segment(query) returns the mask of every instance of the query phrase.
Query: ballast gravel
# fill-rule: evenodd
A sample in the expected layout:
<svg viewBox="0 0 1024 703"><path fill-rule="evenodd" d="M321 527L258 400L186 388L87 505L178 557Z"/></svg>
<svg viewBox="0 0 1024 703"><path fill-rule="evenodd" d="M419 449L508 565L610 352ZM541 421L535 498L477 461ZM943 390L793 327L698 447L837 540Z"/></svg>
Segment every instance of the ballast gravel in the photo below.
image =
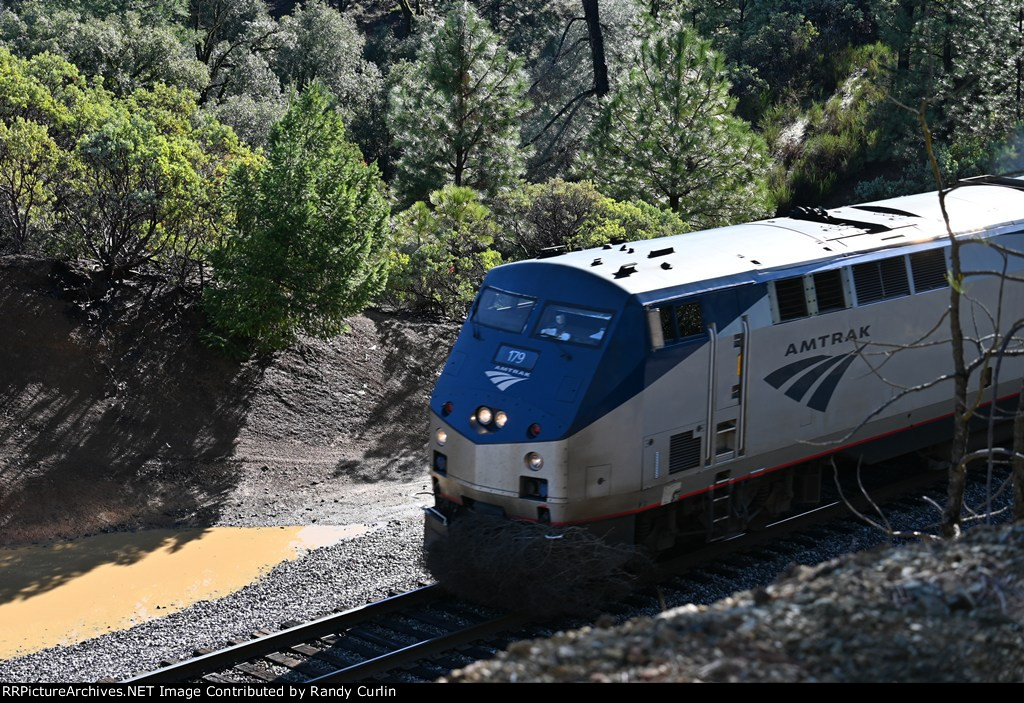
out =
<svg viewBox="0 0 1024 703"><path fill-rule="evenodd" d="M979 527L955 542L915 542L889 547L878 532L868 527L817 542L761 569L725 562L738 578L720 578L696 591L667 596L668 611L640 607L635 614L646 615L615 626L605 618L600 627L585 626L544 639L516 643L496 659L477 663L449 675L449 681L1024 681L1024 527ZM0 663L0 682L86 682L124 678L160 667L162 661L190 657L198 647L220 648L259 629L273 630L357 606L430 582L421 565L422 517L416 511L376 524L369 533L279 565L258 581L225 598L203 602L163 618L68 647L60 647ZM888 514L894 529L928 529L936 511L926 505ZM981 505L986 494L976 487L968 491L968 504Z"/></svg>
<svg viewBox="0 0 1024 703"><path fill-rule="evenodd" d="M725 570L738 576L714 578L703 588L666 597L669 611L640 607L634 620L614 627L584 627L539 640L516 643L497 659L472 665L449 675L454 681L1024 681L1024 525L1006 528L980 527L956 542L922 542L870 548L885 541L877 530L865 527L811 544L774 563L760 561L761 569L725 561ZM421 565L422 519L418 510L408 510L399 517L377 522L367 534L280 564L258 581L222 599L201 602L166 617L77 644L0 662L0 682L89 682L125 678L160 667L163 661L190 657L197 648L222 648L234 639L248 639L255 630L276 630L414 588L431 580ZM932 507L925 505L889 512L887 517L895 530L931 530L937 512ZM981 506L987 497L984 487L971 486L966 503Z"/></svg>

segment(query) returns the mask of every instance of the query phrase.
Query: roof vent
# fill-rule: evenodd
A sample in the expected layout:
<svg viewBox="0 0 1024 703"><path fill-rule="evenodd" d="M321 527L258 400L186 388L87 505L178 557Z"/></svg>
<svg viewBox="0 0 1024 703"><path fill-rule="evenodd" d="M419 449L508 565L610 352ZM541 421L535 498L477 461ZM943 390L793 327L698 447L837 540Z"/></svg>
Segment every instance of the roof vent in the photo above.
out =
<svg viewBox="0 0 1024 703"><path fill-rule="evenodd" d="M603 245L602 248L606 250L609 250L613 248L613 245L609 243L607 243Z"/></svg>
<svg viewBox="0 0 1024 703"><path fill-rule="evenodd" d="M548 258L564 254L566 249L564 245L558 245L556 246L546 247L540 251L536 258L541 259Z"/></svg>
<svg viewBox="0 0 1024 703"><path fill-rule="evenodd" d="M594 259L590 265L593 267L594 266L598 266L603 264L603 263L600 257Z"/></svg>
<svg viewBox="0 0 1024 703"><path fill-rule="evenodd" d="M636 263L629 263L623 265L613 274L613 278L617 279L624 278L636 273Z"/></svg>
<svg viewBox="0 0 1024 703"><path fill-rule="evenodd" d="M674 248L672 247L663 249L653 250L648 254L648 258L654 258L669 255L674 253Z"/></svg>
<svg viewBox="0 0 1024 703"><path fill-rule="evenodd" d="M672 268L672 267L671 263L667 262L663 262L660 267L664 270L668 270Z"/></svg>

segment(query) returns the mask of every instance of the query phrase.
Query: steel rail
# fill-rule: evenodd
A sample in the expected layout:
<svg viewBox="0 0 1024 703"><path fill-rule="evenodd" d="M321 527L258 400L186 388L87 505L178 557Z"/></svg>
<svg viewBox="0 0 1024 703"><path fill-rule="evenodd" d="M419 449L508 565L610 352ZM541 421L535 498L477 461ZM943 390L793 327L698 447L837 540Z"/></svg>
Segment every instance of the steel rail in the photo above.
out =
<svg viewBox="0 0 1024 703"><path fill-rule="evenodd" d="M438 600L443 592L437 584L423 587L290 628L259 638L168 666L125 680L126 683L177 682L198 678L206 674L226 669L239 662L253 659L271 653L288 649L292 645L325 635L338 633L355 625L383 615L426 604Z"/></svg>
<svg viewBox="0 0 1024 703"><path fill-rule="evenodd" d="M402 667L486 637L492 637L502 632L526 625L528 620L527 616L512 613L423 641L313 679L306 682L311 684L344 682L365 680L375 675Z"/></svg>

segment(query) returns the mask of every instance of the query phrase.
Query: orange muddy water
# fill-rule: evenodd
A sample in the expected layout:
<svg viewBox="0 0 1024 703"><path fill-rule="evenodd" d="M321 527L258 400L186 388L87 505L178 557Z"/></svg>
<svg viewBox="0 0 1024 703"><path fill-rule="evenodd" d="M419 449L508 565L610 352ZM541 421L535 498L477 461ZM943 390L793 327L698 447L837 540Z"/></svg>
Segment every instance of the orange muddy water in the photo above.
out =
<svg viewBox="0 0 1024 703"><path fill-rule="evenodd" d="M363 525L296 527L242 528L227 527L180 531L165 530L104 534L64 543L14 549L0 549L0 660L59 645L72 644L178 611L198 601L223 597L254 581L282 561L294 559L306 551L364 534L369 528Z"/></svg>

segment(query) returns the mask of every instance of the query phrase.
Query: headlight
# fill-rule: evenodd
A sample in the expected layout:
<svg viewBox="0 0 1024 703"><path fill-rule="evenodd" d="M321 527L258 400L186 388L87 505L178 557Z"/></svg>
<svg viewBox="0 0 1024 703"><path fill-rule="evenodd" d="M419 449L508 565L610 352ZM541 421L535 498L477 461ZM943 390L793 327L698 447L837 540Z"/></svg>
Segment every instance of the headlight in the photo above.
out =
<svg viewBox="0 0 1024 703"><path fill-rule="evenodd" d="M487 406L481 406L477 409L476 414L477 422L483 425L488 425L492 422L493 416L492 412Z"/></svg>
<svg viewBox="0 0 1024 703"><path fill-rule="evenodd" d="M535 452L529 452L524 458L527 467L532 470L536 471L541 469L543 466L543 460L541 456Z"/></svg>
<svg viewBox="0 0 1024 703"><path fill-rule="evenodd" d="M494 423L498 428L502 428L506 424L507 420L507 415L504 411L498 410L494 415Z"/></svg>
<svg viewBox="0 0 1024 703"><path fill-rule="evenodd" d="M442 428L437 428L435 432L435 440L439 446L444 446L447 440L447 435L446 431Z"/></svg>

